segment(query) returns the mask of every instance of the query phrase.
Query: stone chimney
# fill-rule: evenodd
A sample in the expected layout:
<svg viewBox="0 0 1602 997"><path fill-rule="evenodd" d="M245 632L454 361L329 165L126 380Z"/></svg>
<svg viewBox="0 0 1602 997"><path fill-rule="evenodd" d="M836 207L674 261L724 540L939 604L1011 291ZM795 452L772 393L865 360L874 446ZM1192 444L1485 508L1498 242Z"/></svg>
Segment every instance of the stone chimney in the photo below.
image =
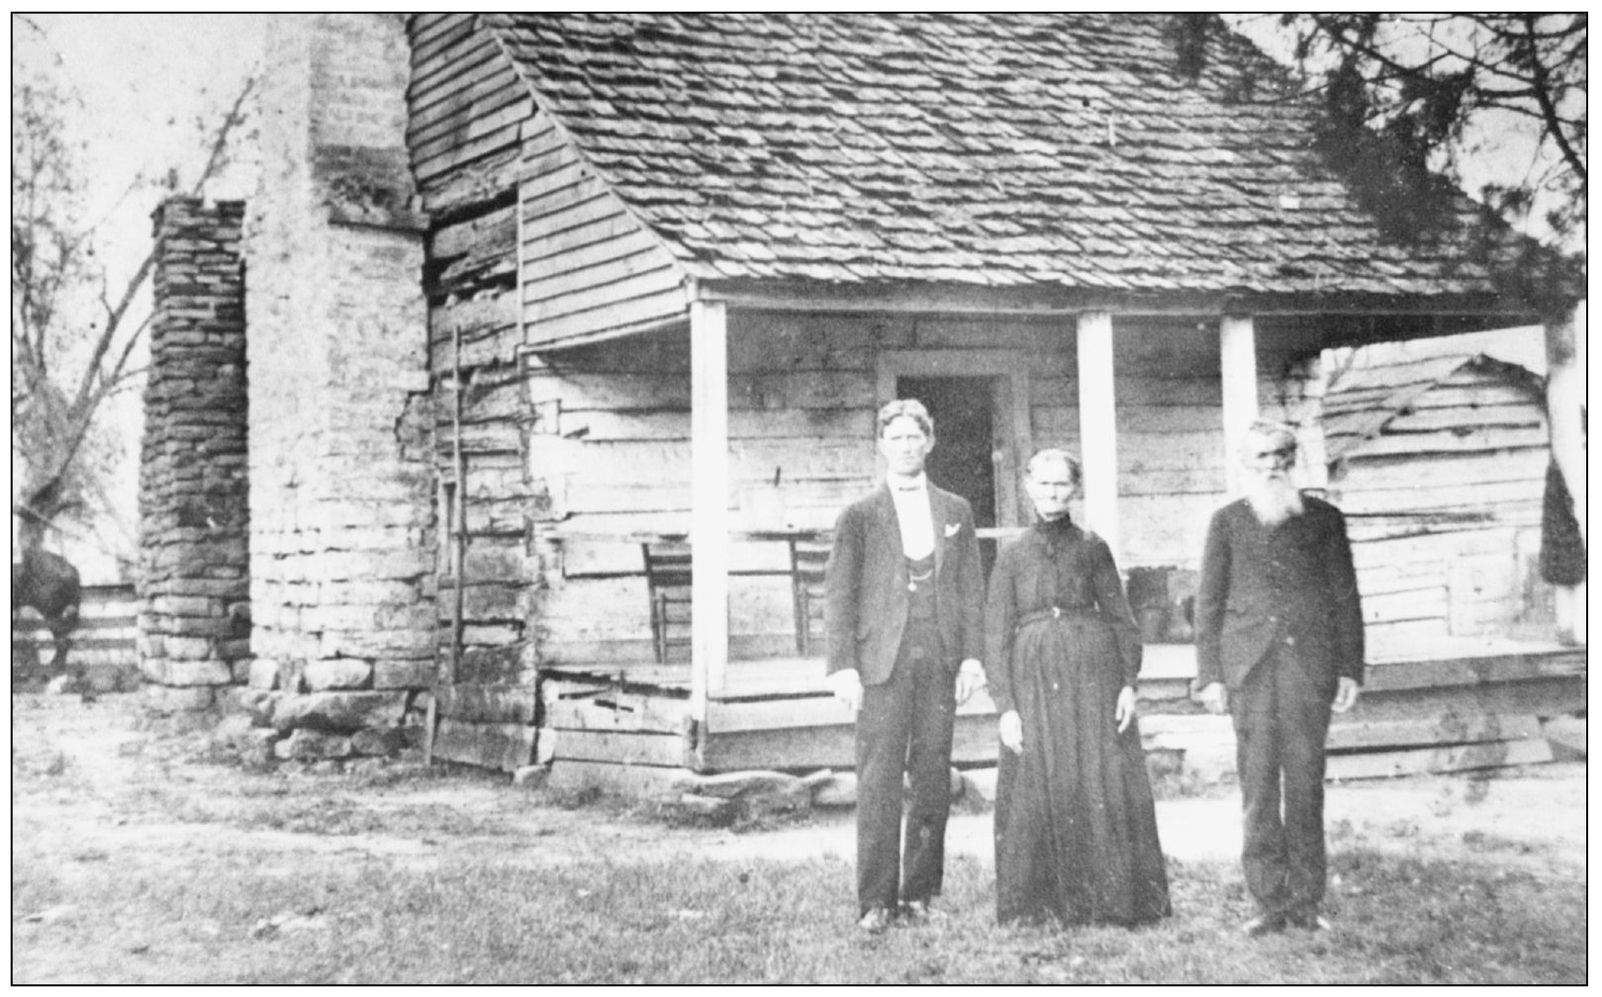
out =
<svg viewBox="0 0 1602 997"><path fill-rule="evenodd" d="M250 654L248 477L247 473L247 388L243 273L240 259L241 201L208 205L195 198L172 198L155 211L154 303L140 475L141 569L139 573L139 652L147 704L160 710L205 710L217 705L219 691L245 683Z"/></svg>
<svg viewBox="0 0 1602 997"><path fill-rule="evenodd" d="M251 582L255 654L246 706L282 732L292 716L315 717L318 729L348 734L360 728L413 726L432 683L436 640L434 499L431 481L422 223L416 216L405 141L408 55L403 19L393 14L307 14L273 19L262 97L260 189L251 200L244 241L249 270ZM289 746L277 744L279 757L305 757L342 748Z"/></svg>

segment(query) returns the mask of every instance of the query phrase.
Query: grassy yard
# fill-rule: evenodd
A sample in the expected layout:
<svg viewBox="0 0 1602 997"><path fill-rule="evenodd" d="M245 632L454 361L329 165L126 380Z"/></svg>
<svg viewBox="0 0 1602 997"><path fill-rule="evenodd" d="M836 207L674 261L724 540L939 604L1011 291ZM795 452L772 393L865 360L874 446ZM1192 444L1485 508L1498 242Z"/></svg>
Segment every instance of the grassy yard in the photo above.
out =
<svg viewBox="0 0 1602 997"><path fill-rule="evenodd" d="M1585 983L1584 768L1556 774L1418 782L1377 795L1350 787L1331 788L1331 932L1247 941L1235 929L1250 912L1236 860L1213 847L1206 815L1235 820L1235 794L1169 801L1163 842L1186 860L1169 860L1175 917L1144 930L997 928L985 812L964 808L965 849L949 852L943 921L866 937L856 927L850 841L849 816L828 811L717 828L611 798L515 790L502 777L402 764L339 774L241 769L201 731L183 735L149 724L129 703L103 702L91 708L27 696L12 698L12 984L477 983Z"/></svg>
<svg viewBox="0 0 1602 997"><path fill-rule="evenodd" d="M1234 927L1248 912L1235 867L1171 867L1176 917L1146 930L1001 928L994 925L990 874L970 857L951 862L944 904L948 920L865 938L852 926L852 868L841 860L726 862L703 860L592 861L560 868L522 868L477 860L419 869L374 856L301 862L291 874L255 870L245 854L236 865L191 878L144 875L101 877L15 864L12 875L13 982L35 979L30 943L45 931L77 953L71 971L53 976L57 982L196 983L1272 983L1577 983L1586 980L1584 882L1547 881L1487 864L1451 864L1337 849L1335 930L1326 934L1293 933L1254 943L1235 936Z"/></svg>

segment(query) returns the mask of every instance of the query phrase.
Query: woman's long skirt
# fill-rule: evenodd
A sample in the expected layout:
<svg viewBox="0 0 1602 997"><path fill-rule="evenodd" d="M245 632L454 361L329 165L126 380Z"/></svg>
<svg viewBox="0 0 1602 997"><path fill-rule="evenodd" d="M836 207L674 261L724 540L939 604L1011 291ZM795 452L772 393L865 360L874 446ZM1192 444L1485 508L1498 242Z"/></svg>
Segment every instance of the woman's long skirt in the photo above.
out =
<svg viewBox="0 0 1602 997"><path fill-rule="evenodd" d="M1137 722L1118 734L1113 714L1122 684L1111 627L1095 617L1074 615L1036 621L1019 629L1013 648L1014 701L1023 723L1023 752L1000 748L995 826L998 920L1057 920L1065 924L1108 923L1131 925L1154 921L1171 913L1164 862L1157 832L1155 809Z"/></svg>

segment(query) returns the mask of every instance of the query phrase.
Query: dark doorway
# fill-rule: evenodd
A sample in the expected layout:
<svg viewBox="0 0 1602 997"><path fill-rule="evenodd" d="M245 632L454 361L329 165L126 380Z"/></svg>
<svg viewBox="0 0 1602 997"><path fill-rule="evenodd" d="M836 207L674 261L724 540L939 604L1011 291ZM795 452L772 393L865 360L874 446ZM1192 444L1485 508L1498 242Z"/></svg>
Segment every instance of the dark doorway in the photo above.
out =
<svg viewBox="0 0 1602 997"><path fill-rule="evenodd" d="M927 377L899 376L896 382L897 398L921 400L935 424L936 443L925 465L931 482L970 501L978 528L996 526L995 433L994 377ZM981 543L986 579L995 553L994 543Z"/></svg>

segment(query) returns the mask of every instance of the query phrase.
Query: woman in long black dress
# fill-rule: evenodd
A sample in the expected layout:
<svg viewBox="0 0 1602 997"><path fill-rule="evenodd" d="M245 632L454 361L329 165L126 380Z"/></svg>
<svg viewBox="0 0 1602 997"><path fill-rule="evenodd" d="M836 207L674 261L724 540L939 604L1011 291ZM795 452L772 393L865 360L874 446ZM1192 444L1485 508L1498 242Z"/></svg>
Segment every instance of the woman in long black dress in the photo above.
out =
<svg viewBox="0 0 1602 997"><path fill-rule="evenodd" d="M999 553L991 578L986 618L988 683L1000 714L1000 751L995 822L998 919L1135 925L1157 920L1171 912L1153 801L1135 712L1135 683L1141 660L1141 641L1113 559L1105 541L1071 523L1067 506L1081 485L1078 461L1063 450L1042 450L1030 460L1025 485L1042 520Z"/></svg>

